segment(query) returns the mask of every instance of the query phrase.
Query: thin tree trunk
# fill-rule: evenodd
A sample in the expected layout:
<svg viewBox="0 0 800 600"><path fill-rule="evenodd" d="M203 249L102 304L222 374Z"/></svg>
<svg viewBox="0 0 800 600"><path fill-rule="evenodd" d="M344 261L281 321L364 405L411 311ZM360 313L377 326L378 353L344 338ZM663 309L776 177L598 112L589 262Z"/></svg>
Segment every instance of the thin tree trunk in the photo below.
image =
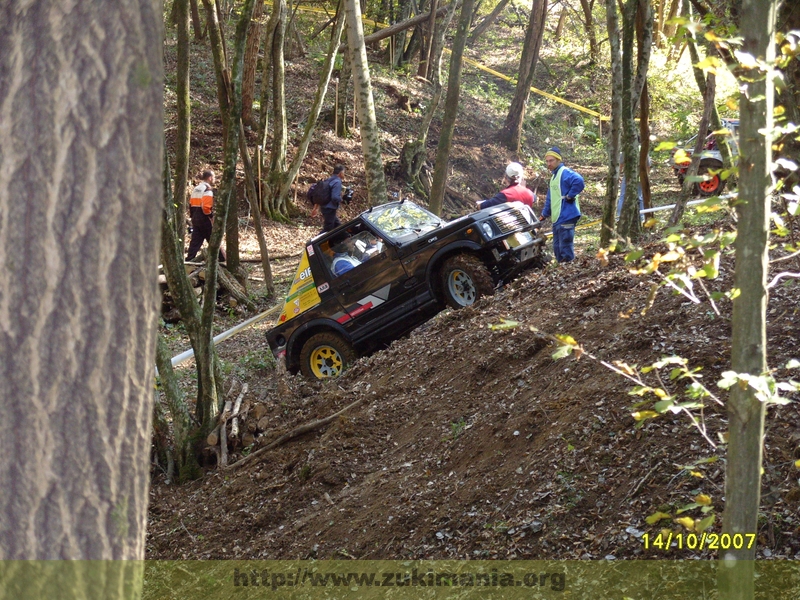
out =
<svg viewBox="0 0 800 600"><path fill-rule="evenodd" d="M298 144L290 166L282 179L279 191L279 201L286 201L304 160L323 105L334 67L336 51L344 28L345 16L343 3L340 1L337 18L334 26L327 56L321 71L319 82L314 98L309 116L306 121L306 126L302 137Z"/></svg>
<svg viewBox="0 0 800 600"><path fill-rule="evenodd" d="M9 599L17 588L31 598L140 599L148 498L155 348L159 301L155 275L158 261L161 179L163 152L163 5L153 0L61 2L28 2L12 0L0 4L0 221L0 418L6 429L0 437L0 560L4 560L2 591ZM75 578L41 576L10 560L60 560L74 569Z"/></svg>
<svg viewBox="0 0 800 600"><path fill-rule="evenodd" d="M177 23L177 47L176 92L177 114L175 149L175 186L173 195L178 207L178 213L181 217L175 223L179 239L183 241L186 230L186 199L191 132L190 109L190 100L189 31L190 27L189 18L189 0L175 0Z"/></svg>
<svg viewBox="0 0 800 600"><path fill-rule="evenodd" d="M352 70L352 52L347 48L340 74L338 85L338 113L336 119L336 135L339 137L346 137L350 131L347 123L348 105L348 101L349 97L348 92L350 85Z"/></svg>
<svg viewBox="0 0 800 600"><path fill-rule="evenodd" d="M767 304L768 245L769 240L773 113L774 97L773 80L756 71L740 95L740 171L738 212L739 217L736 248L735 287L740 293L733 303L732 325L731 366L734 372L758 377L767 374L766 308ZM723 533L744 535L758 532L758 523L763 447L765 404L756 397L754 387L733 385L728 403L729 431ZM743 0L741 19L746 24L742 51L771 66L775 57L774 33L777 1ZM753 563L756 547L745 544L741 549L730 548L720 552L720 592L726 600L752 599L754 595Z"/></svg>
<svg viewBox="0 0 800 600"><path fill-rule="evenodd" d="M592 12L593 12L594 0L580 0L581 7L583 12L585 31L589 42L590 50L590 58L593 64L599 62L600 57L598 41L597 40L596 29Z"/></svg>
<svg viewBox="0 0 800 600"><path fill-rule="evenodd" d="M247 44L244 61L243 88L243 113L242 117L245 124L250 125L253 123L252 112L255 93L255 76L258 60L258 52L261 40L262 19L264 12L265 3L262 1L257 1L255 7L253 17L251 21L247 36Z"/></svg>
<svg viewBox="0 0 800 600"><path fill-rule="evenodd" d="M380 133L377 124L362 25L360 4L355 0L345 0L344 4L346 13L348 44L351 50L355 103L359 118L362 149L364 157L367 189L370 205L383 204L387 198L387 191L380 146Z"/></svg>
<svg viewBox="0 0 800 600"><path fill-rule="evenodd" d="M419 68L419 75L426 79L429 79L431 54L433 49L436 24L436 15L438 3L438 0L431 0L430 15L426 28L427 34L427 42L425 45L425 55L421 56Z"/></svg>
<svg viewBox="0 0 800 600"><path fill-rule="evenodd" d="M190 0L191 16L195 41L201 41L205 38L205 33L199 11L198 0Z"/></svg>
<svg viewBox="0 0 800 600"><path fill-rule="evenodd" d="M448 172L449 157L458 109L460 90L462 59L469 27L472 15L474 0L464 0L462 6L456 34L453 42L448 80L445 108L436 155L435 167L430 197L429 208L436 216L441 214Z"/></svg>
<svg viewBox="0 0 800 600"><path fill-rule="evenodd" d="M646 81L641 95L640 106L639 135L640 145L638 161L639 169L639 184L642 190L643 204L644 208L650 208L652 204L650 180L649 175L650 167L649 163L650 141L650 128L649 124L650 104L650 99L648 85Z"/></svg>
<svg viewBox="0 0 800 600"><path fill-rule="evenodd" d="M702 153L706 142L709 122L714 103L715 93L715 77L714 73L709 73L705 85L706 90L704 101L704 106L697 137L690 165L684 180L681 194L671 214L668 224L671 228L678 224L683 215L688 200L693 194Z"/></svg>
<svg viewBox="0 0 800 600"><path fill-rule="evenodd" d="M676 25L669 23L678 16L678 12L681 5L681 0L670 0L670 7L665 20L663 29L664 37L668 39L674 36L676 31ZM662 0L663 2L667 2L669 0Z"/></svg>
<svg viewBox="0 0 800 600"><path fill-rule="evenodd" d="M229 76L221 29L216 9L211 0L203 0L204 7L207 15L207 25L214 64L214 68L217 87L217 95L223 134L223 147L227 146L227 129L229 106L230 102L228 84Z"/></svg>
<svg viewBox="0 0 800 600"><path fill-rule="evenodd" d="M619 237L623 240L637 240L641 233L640 214L638 204L639 172L639 157L635 119L638 104L646 79L651 49L653 21L652 7L649 0L628 0L622 12L623 21L622 80L622 148L624 159L624 175L626 187L618 229ZM641 20L643 31L640 40L636 72L633 77L633 48L636 37L636 25L637 15Z"/></svg>
<svg viewBox="0 0 800 600"><path fill-rule="evenodd" d="M615 220L619 179L619 162L621 131L623 86L622 81L622 69L620 43L619 18L617 8L617 0L606 0L607 27L611 58L611 112L610 133L608 145L608 171L606 185L606 193L603 208L603 219L600 237L600 248L606 248L609 244L616 231Z"/></svg>
<svg viewBox="0 0 800 600"><path fill-rule="evenodd" d="M563 30L565 25L567 13L566 7L562 4L561 10L559 14L559 18L555 32L554 36L556 41L560 40L563 34Z"/></svg>
<svg viewBox="0 0 800 600"><path fill-rule="evenodd" d="M273 131L270 170L271 174L285 172L288 143L287 122L285 104L285 76L284 45L287 15L287 6L285 0L274 0L273 11L278 15L272 41L272 127ZM273 210L277 209L273 205Z"/></svg>
<svg viewBox="0 0 800 600"><path fill-rule="evenodd" d="M234 55L231 73L231 102L228 113L228 135L224 158L224 168L220 193L215 203L215 217L208 245L208 256L206 266L206 275L201 313L200 347L202 354L195 352L198 365L205 370L204 377L205 381L213 381L213 385L203 386L202 397L198 399L198 418L201 422L200 434L204 437L209 433L219 413L222 396L221 382L212 368L214 363L211 358L214 351L213 340L213 319L216 302L216 291L218 264L218 257L232 196L235 194L236 165L238 156L239 132L239 122L241 118L241 98L242 72L247 28L252 15L255 0L246 0L236 29Z"/></svg>
<svg viewBox="0 0 800 600"><path fill-rule="evenodd" d="M518 71L518 78L514 97L512 101L503 127L499 133L500 140L511 150L518 154L520 153L523 124L527 105L530 95L530 91L542 41L547 11L547 0L533 0L532 6Z"/></svg>
<svg viewBox="0 0 800 600"><path fill-rule="evenodd" d="M497 19L506 7L510 0L500 0L492 12L488 15L473 29L468 38L467 45L471 47L488 29Z"/></svg>

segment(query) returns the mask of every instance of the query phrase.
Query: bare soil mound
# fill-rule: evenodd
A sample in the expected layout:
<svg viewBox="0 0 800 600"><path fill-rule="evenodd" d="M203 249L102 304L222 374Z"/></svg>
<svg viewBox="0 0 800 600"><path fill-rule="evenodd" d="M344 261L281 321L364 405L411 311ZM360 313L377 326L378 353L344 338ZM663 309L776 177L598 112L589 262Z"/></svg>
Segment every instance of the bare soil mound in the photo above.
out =
<svg viewBox="0 0 800 600"><path fill-rule="evenodd" d="M642 533L656 534L669 520L650 527L644 518L659 510L673 515L700 493L709 496L718 515L711 531L719 531L723 503L725 445L714 449L682 415L667 415L636 426L630 407L640 398L629 395L632 383L588 357L553 360L554 345L538 331L571 335L599 359L644 366L665 355L679 354L701 368L710 387L730 362L730 321L715 316L707 304L695 304L661 289L652 308L642 314L652 282L630 274L619 257L606 268L584 255L573 263L528 274L470 309L444 312L386 350L360 361L338 381L320 384L266 370L259 399L271 424L255 443L258 448L302 424L334 413L358 399L361 403L323 429L300 436L252 460L242 468L209 473L201 480L180 486L166 486L155 480L151 494L147 547L147 558L360 558L519 558L534 559L668 557L710 556L714 553L644 551ZM759 555L800 559L800 492L794 460L799 457L800 412L795 402L768 411L762 505L758 542ZM775 289L769 301L771 366L776 367L798 355L800 284ZM725 409L712 405L704 414L710 440L717 441L726 428ZM732 282L732 262L724 260L716 289L728 289ZM514 328L492 330L503 318L520 323ZM701 516L694 508L683 515Z"/></svg>

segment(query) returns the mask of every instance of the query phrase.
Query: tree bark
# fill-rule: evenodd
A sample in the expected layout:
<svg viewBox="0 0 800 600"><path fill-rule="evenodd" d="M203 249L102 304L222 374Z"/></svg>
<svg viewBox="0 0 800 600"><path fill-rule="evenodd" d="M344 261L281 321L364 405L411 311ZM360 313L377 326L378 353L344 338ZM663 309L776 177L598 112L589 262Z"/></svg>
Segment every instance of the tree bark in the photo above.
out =
<svg viewBox="0 0 800 600"><path fill-rule="evenodd" d="M177 57L176 84L177 116L175 150L175 185L173 196L178 206L178 212L182 218L176 220L177 234L182 242L186 231L186 220L185 216L187 212L186 201L191 132L190 107L189 26L189 0L175 0L177 23Z"/></svg>
<svg viewBox="0 0 800 600"><path fill-rule="evenodd" d="M198 0L190 0L191 17L195 41L202 41L205 36L205 30L204 30L199 11Z"/></svg>
<svg viewBox="0 0 800 600"><path fill-rule="evenodd" d="M467 46L472 46L488 29L497 19L506 7L510 0L500 0L492 12L483 19L471 32L467 41Z"/></svg>
<svg viewBox="0 0 800 600"><path fill-rule="evenodd" d="M243 109L242 120L247 125L251 125L253 121L252 115L253 103L255 95L255 76L258 60L258 52L261 40L262 19L264 12L265 3L262 1L258 1L255 6L253 17L251 21L247 36L247 42L244 61L243 88L243 99L242 97Z"/></svg>
<svg viewBox="0 0 800 600"><path fill-rule="evenodd" d="M499 133L500 140L511 150L518 154L521 150L521 141L524 118L528 101L530 96L530 91L542 41L547 11L547 0L534 0L527 29L518 71L518 78L514 97L512 101L503 127Z"/></svg>
<svg viewBox="0 0 800 600"><path fill-rule="evenodd" d="M217 95L223 134L223 148L227 143L227 137L228 133L227 126L230 99L229 94L229 72L224 47L221 28L217 16L217 12L212 0L203 0L204 7L207 17L207 26L214 65L215 76L217 87Z"/></svg>
<svg viewBox="0 0 800 600"><path fill-rule="evenodd" d="M156 331L158 315L157 264L163 146L163 4L151 0L56 2L10 0L0 5L0 237L0 387L3 391L0 416L7 429L0 439L0 560L93 560L106 562L74 564L85 577L14 580L13 570L6 570L3 593L22 585L29 597L140 598L144 555Z"/></svg>
<svg viewBox="0 0 800 600"><path fill-rule="evenodd" d="M741 82L745 86L740 95L740 169L738 213L739 217L736 247L735 288L741 291L733 303L731 365L733 372L761 376L767 373L766 307L767 303L768 246L769 242L772 142L774 91L772 77L765 78L764 73L746 69L755 81ZM733 385L728 403L729 432L723 524L723 532L732 535L758 532L765 406L754 394L753 388ZM747 23L742 51L771 65L775 55L774 33L777 1L742 0L742 23ZM756 548L745 545L741 550L730 549L720 553L720 590L724 598L734 600L754 598L753 562Z"/></svg>
<svg viewBox="0 0 800 600"><path fill-rule="evenodd" d="M321 71L318 86L313 101L310 113L307 119L303 135L296 148L291 164L282 179L278 193L279 201L286 201L304 160L323 105L334 67L336 50L339 44L345 21L344 5L340 2L338 13L329 46L328 53Z"/></svg>
<svg viewBox="0 0 800 600"><path fill-rule="evenodd" d="M387 192L382 160L380 142L380 132L377 126L369 69L364 42L360 4L355 0L344 0L346 15L348 44L351 51L355 102L359 118L362 149L364 157L366 181L369 201L372 206L386 202Z"/></svg>
<svg viewBox="0 0 800 600"><path fill-rule="evenodd" d="M474 0L464 0L462 6L456 34L452 46L445 107L436 155L435 166L429 204L429 210L437 215L441 214L447 178L449 157L458 109L460 90L462 59L469 27L472 15Z"/></svg>
<svg viewBox="0 0 800 600"><path fill-rule="evenodd" d="M650 99L648 85L646 81L641 94L640 107L639 132L640 146L638 160L639 184L642 190L643 204L644 208L650 208L652 203L650 182L649 175L650 167L649 163L650 141L650 128L649 124L650 104Z"/></svg>
<svg viewBox="0 0 800 600"><path fill-rule="evenodd" d="M639 171L639 157L635 119L638 104L646 79L651 49L653 21L652 7L649 0L628 0L622 11L623 26L622 73L622 148L624 159L624 176L626 183L625 195L618 227L619 237L623 240L637 240L641 233L640 215L638 205ZM636 26L637 14L641 20L643 31L639 39L639 47L635 77L633 66L633 49L636 36Z"/></svg>
<svg viewBox="0 0 800 600"><path fill-rule="evenodd" d="M600 58L599 45L597 40L596 29L593 16L593 12L594 0L580 0L584 21L584 28L589 42L590 50L590 58L593 64L596 64Z"/></svg>
<svg viewBox="0 0 800 600"><path fill-rule="evenodd" d="M285 105L285 76L284 45L287 15L287 6L285 0L274 0L273 7L277 19L272 39L272 121L272 145L270 167L270 173L279 173L285 171L288 145L287 121Z"/></svg>
<svg viewBox="0 0 800 600"><path fill-rule="evenodd" d="M607 27L611 58L611 110L610 133L608 145L608 171L606 183L606 193L603 208L603 218L600 239L600 248L606 248L616 233L615 219L619 179L619 162L621 131L623 86L620 41L619 19L616 0L606 0Z"/></svg>

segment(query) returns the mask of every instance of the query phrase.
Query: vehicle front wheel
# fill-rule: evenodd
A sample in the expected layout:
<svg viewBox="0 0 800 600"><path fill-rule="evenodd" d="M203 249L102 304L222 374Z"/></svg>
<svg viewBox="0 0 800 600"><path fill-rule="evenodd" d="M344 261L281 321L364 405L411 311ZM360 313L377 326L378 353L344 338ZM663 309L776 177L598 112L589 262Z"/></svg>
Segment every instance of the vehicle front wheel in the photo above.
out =
<svg viewBox="0 0 800 600"><path fill-rule="evenodd" d="M300 366L302 374L306 377L320 380L338 377L358 358L354 348L338 334L330 332L316 333L304 343L300 355Z"/></svg>
<svg viewBox="0 0 800 600"><path fill-rule="evenodd" d="M446 260L440 271L440 283L444 298L449 305L456 309L472 305L482 296L492 295L494 288L493 280L486 266L476 257L464 254L460 254Z"/></svg>

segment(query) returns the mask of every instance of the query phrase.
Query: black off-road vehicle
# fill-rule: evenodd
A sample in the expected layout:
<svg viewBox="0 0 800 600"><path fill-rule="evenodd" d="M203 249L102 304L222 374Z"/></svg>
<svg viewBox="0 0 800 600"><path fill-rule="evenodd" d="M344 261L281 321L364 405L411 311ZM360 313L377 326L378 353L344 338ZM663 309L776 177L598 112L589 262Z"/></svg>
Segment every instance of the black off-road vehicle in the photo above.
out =
<svg viewBox="0 0 800 600"><path fill-rule="evenodd" d="M540 222L531 209L520 203L502 204L447 222L411 202L401 201L375 207L334 230L316 237L307 243L277 326L267 332L267 339L275 358L285 357L288 371L319 379L336 377L359 356L384 346L428 319L448 305L459 308L471 305L481 296L492 294L495 287L509 281L526 268L545 265L544 238L539 232Z"/></svg>

